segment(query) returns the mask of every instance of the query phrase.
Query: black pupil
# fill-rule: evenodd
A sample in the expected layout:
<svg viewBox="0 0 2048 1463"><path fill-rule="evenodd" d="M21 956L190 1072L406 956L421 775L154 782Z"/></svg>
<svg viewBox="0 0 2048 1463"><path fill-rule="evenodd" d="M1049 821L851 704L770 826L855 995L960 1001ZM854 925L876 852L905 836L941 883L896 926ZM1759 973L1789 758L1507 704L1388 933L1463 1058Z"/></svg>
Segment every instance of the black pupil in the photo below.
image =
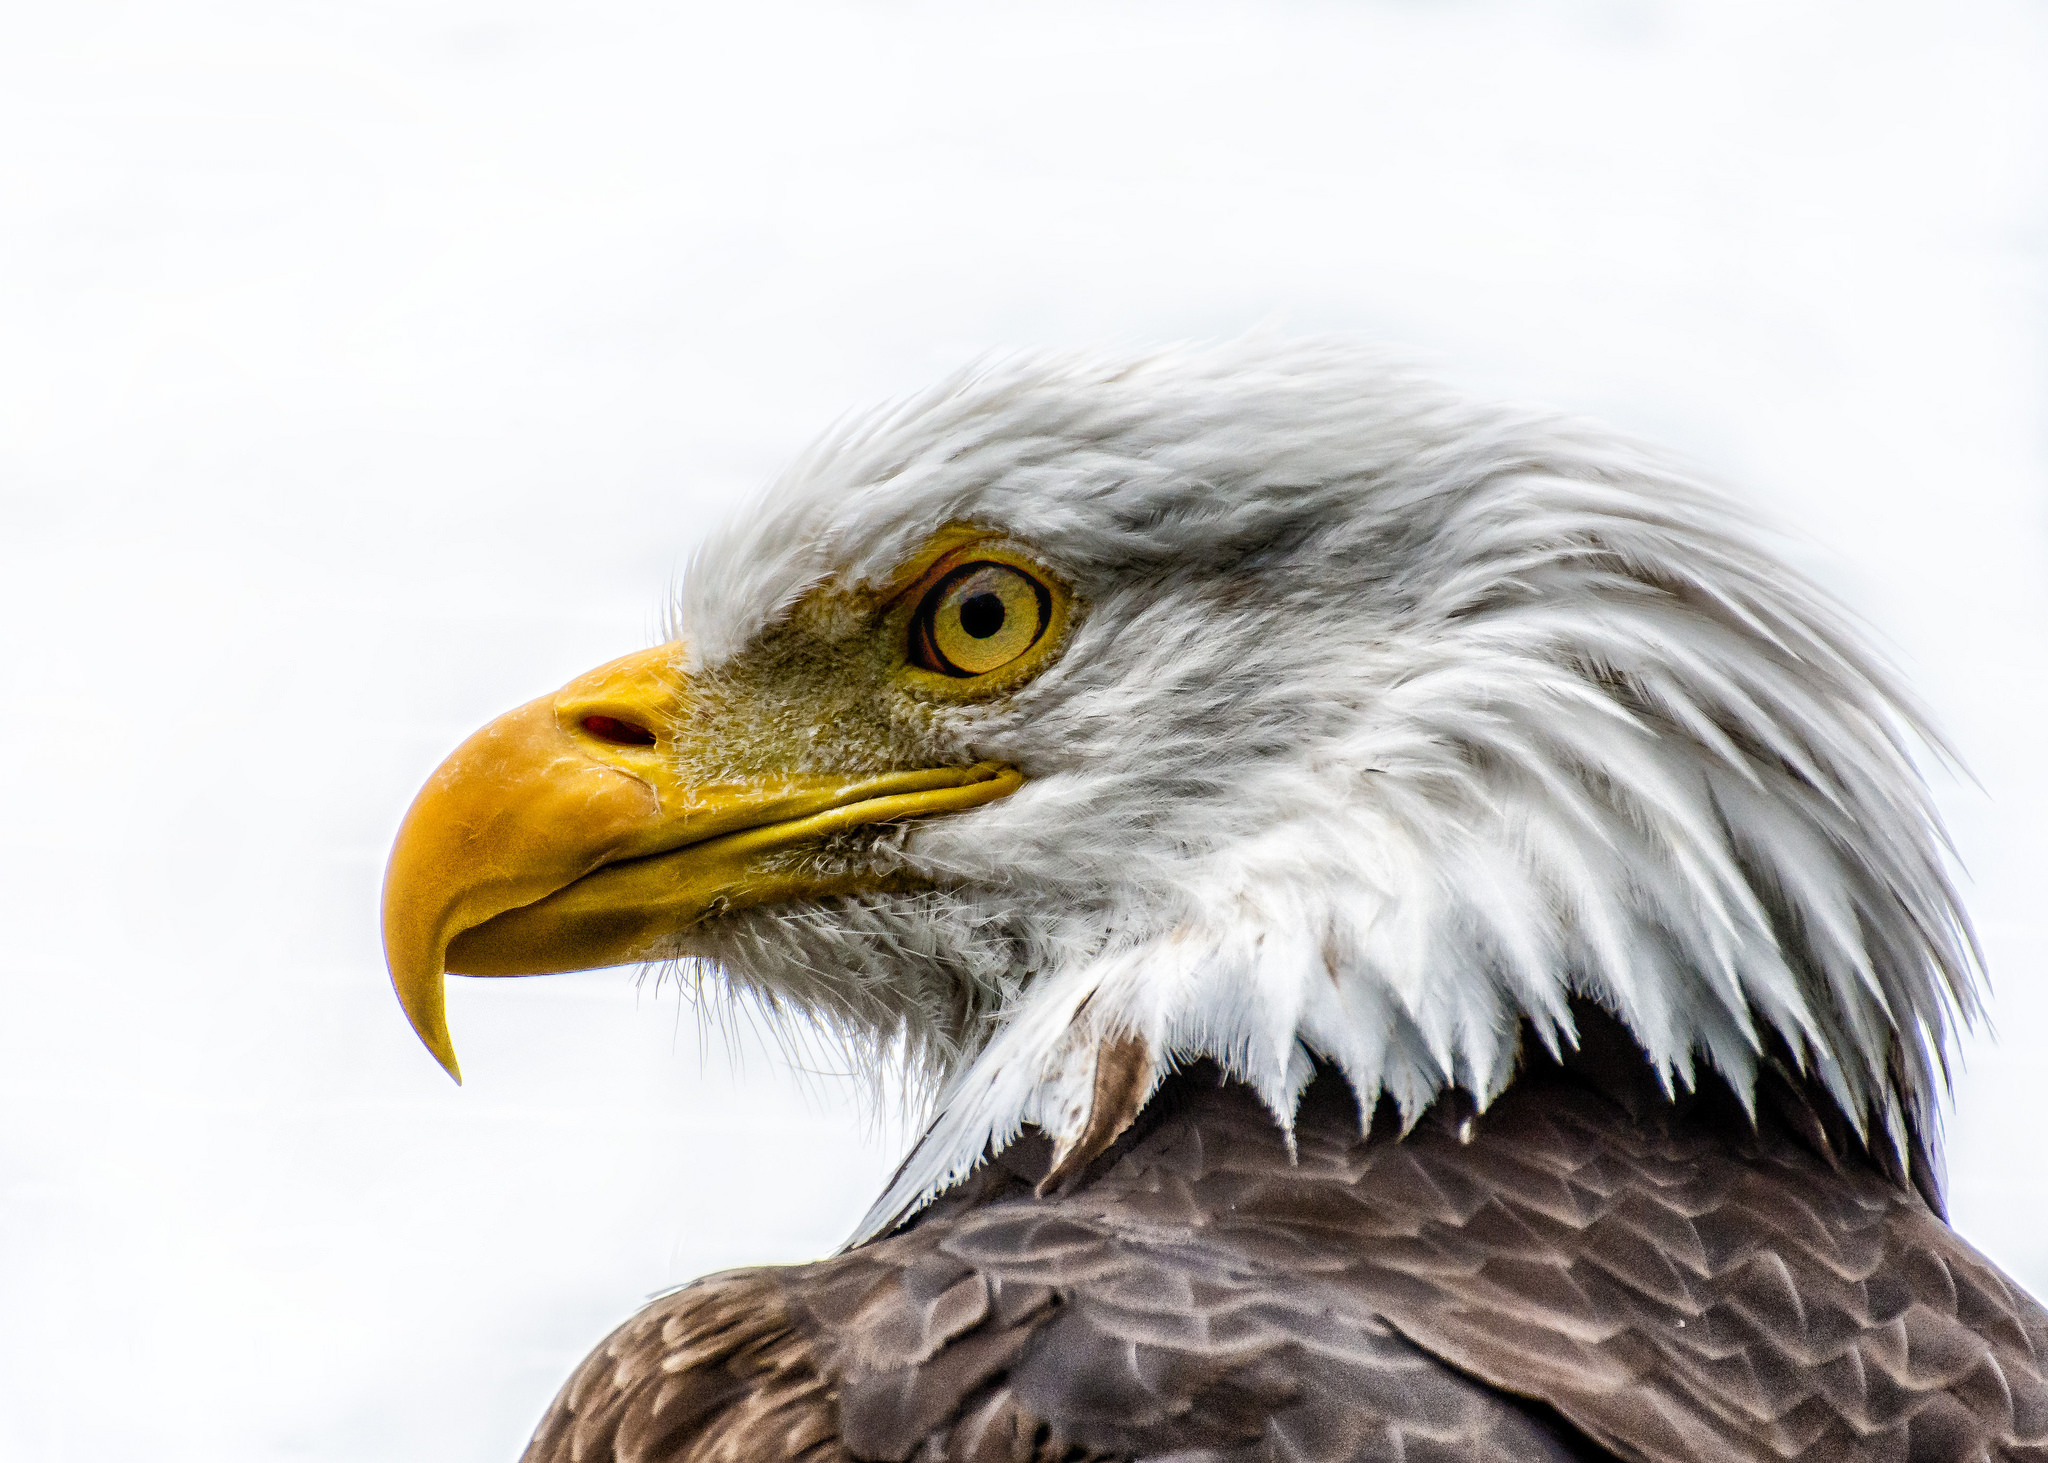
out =
<svg viewBox="0 0 2048 1463"><path fill-rule="evenodd" d="M976 639L986 639L997 633L1003 626L1006 612L1001 598L994 592L985 591L970 596L960 604L960 627L969 636Z"/></svg>

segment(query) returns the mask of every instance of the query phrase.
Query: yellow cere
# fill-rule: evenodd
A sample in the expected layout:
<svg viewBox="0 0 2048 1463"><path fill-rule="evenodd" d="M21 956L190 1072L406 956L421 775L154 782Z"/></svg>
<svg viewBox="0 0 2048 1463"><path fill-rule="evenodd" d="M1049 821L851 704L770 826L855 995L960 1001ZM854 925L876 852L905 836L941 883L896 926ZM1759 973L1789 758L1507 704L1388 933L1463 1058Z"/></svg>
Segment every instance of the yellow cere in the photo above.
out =
<svg viewBox="0 0 2048 1463"><path fill-rule="evenodd" d="M954 569L935 587L919 609L917 632L919 659L927 661L927 668L958 676L977 676L999 669L1026 653L1043 634L1049 617L1050 595L1046 588L1021 571L1004 564L981 560Z"/></svg>

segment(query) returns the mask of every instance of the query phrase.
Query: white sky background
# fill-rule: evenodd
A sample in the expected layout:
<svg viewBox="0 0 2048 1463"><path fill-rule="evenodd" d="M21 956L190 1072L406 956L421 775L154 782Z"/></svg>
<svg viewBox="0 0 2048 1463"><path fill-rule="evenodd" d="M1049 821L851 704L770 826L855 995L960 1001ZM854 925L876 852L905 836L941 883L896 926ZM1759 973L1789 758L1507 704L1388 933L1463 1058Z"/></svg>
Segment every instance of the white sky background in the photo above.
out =
<svg viewBox="0 0 2048 1463"><path fill-rule="evenodd" d="M1950 1144L1958 1227L2037 1291L2048 1291L2048 855L2048 334L2048 18L2032 3L1823 3L817 4L10 4L0 18L0 1012L0 1455L31 1460L509 1460L573 1363L648 1293L716 1267L814 1257L842 1238L900 1152L902 1128L864 1119L845 1082L800 1078L755 1045L701 1044L689 1009L624 972L456 986L450 1015L470 1085L455 1090L415 1043L386 987L375 924L382 855L415 787L463 735L492 716L655 636L668 588L700 534L832 418L1000 348L1335 329L1414 346L1468 386L1594 413L1677 447L1803 534L1801 561L1876 624L1983 784L1940 779L1992 963L2002 1044L1970 1043Z"/></svg>

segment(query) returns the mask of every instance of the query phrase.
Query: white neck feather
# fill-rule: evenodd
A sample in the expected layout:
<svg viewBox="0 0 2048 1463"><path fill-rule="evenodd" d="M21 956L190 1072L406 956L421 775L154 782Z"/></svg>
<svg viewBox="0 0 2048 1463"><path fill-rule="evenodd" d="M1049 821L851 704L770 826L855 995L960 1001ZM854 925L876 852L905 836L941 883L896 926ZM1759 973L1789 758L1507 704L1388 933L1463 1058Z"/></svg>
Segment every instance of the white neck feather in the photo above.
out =
<svg viewBox="0 0 2048 1463"><path fill-rule="evenodd" d="M1748 1095L1769 1036L1777 1036L1877 1148L1929 1137L1948 1030L1973 1012L1974 946L1946 872L1946 847L1907 748L1929 739L1911 705L1830 604L1762 550L1719 497L1606 435L1550 418L1468 405L1348 347L1246 345L1137 361L1030 361L961 380L810 455L749 528L706 556L682 616L693 638L726 654L820 577L873 578L934 522L984 522L1044 551L1088 603L1057 664L1012 698L937 718L941 750L1014 762L1030 780L1009 800L908 833L895 855L947 893L748 920L697 945L747 983L886 1037L924 1018L862 1016L847 992L894 980L970 990L974 1009L926 1134L861 1231L879 1233L1034 1123L1066 1138L1085 1120L1097 1046L1121 1035L1142 1036L1160 1072L1205 1056L1258 1089L1284 1126L1318 1057L1346 1074L1367 1118L1383 1093L1412 1120L1448 1085L1488 1102L1512 1077L1525 1021L1552 1048L1573 1042L1570 1001L1589 997L1619 1015L1674 1090L1707 1063Z"/></svg>

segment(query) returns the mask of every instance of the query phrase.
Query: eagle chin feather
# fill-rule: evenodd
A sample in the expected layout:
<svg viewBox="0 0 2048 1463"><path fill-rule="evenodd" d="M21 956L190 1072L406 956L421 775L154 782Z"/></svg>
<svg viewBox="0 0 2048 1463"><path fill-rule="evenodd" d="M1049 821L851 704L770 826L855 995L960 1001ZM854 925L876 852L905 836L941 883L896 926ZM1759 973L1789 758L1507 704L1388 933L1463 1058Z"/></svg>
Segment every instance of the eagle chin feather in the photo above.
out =
<svg viewBox="0 0 2048 1463"><path fill-rule="evenodd" d="M1914 753L1943 751L1920 711L1842 612L1769 552L1763 534L1698 478L1615 434L1546 413L1469 402L1384 357L1340 343L1251 343L1123 357L1052 356L989 364L826 437L692 563L674 618L696 676L715 684L810 598L872 591L937 527L964 524L1028 547L1073 587L1076 623L1043 673L1001 697L936 706L904 733L938 756L1014 764L1028 779L1010 798L871 842L863 854L930 887L731 912L684 934L671 949L790 1015L909 1061L935 1093L929 1129L855 1238L884 1234L1034 1127L1070 1147L1089 1139L1103 1062L1118 1064L1120 1102L1203 1060L1253 1089L1285 1130L1320 1063L1344 1075L1365 1129L1386 1097L1409 1128L1450 1088L1490 1105L1537 1047L1556 1059L1579 1043L1578 1002L1618 1016L1671 1096L1715 1073L1748 1106L1774 1066L1817 1092L1882 1166L1936 1195L1937 1103L1954 1026L1975 1017L1977 954Z"/></svg>

